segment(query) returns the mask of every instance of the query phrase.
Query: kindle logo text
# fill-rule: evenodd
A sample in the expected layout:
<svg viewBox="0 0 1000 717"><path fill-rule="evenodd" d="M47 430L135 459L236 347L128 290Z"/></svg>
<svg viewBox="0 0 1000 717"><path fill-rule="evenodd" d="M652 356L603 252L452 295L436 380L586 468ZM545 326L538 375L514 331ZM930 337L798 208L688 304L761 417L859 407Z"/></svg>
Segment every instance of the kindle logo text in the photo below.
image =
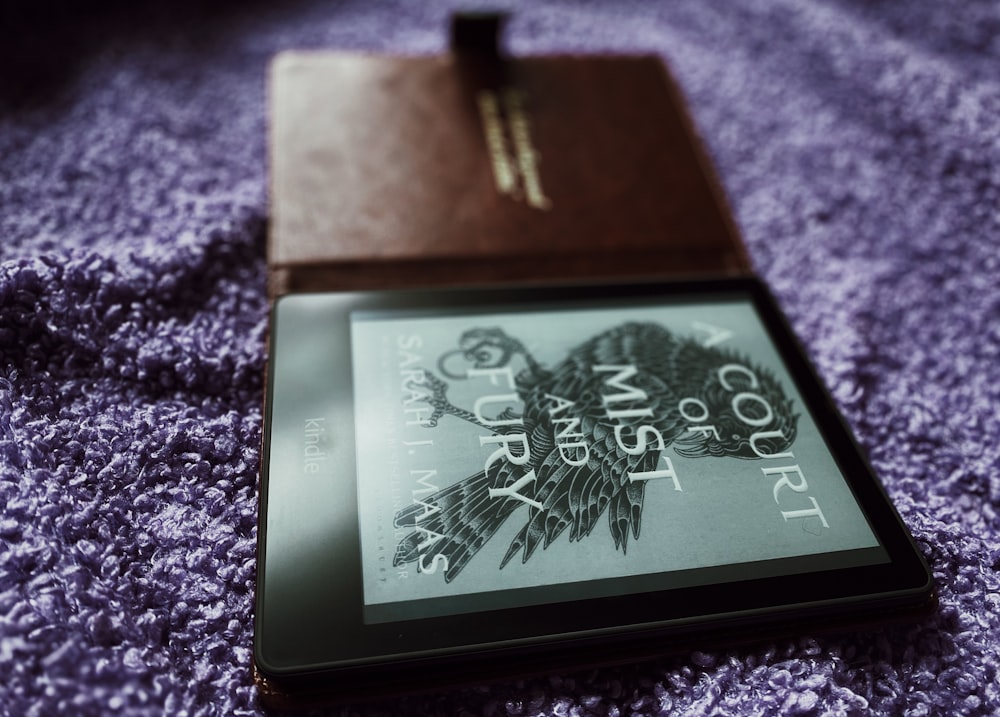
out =
<svg viewBox="0 0 1000 717"><path fill-rule="evenodd" d="M303 473L307 475L320 473L324 464L328 459L326 421L326 417L305 418L303 433Z"/></svg>

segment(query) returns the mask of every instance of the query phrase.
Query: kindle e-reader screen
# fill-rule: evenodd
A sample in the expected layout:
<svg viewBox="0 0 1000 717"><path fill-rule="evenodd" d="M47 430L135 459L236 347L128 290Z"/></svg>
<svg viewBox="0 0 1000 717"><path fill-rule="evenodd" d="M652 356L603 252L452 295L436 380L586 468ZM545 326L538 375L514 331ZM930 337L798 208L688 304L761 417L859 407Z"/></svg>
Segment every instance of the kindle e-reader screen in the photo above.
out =
<svg viewBox="0 0 1000 717"><path fill-rule="evenodd" d="M495 307L479 312L438 313L414 310L354 311L350 316L357 455L358 508L366 620L374 622L655 590L730 579L742 571L735 566L809 556L808 567L881 562L885 555L749 297L710 297L672 302ZM771 562L766 570L787 572L798 568Z"/></svg>

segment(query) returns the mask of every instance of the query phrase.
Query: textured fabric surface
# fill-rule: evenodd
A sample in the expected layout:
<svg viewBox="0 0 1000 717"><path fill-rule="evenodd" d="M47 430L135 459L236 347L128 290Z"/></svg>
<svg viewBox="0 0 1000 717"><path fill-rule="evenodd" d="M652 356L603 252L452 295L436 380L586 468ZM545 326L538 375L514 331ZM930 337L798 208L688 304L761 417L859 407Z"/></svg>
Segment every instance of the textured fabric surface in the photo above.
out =
<svg viewBox="0 0 1000 717"><path fill-rule="evenodd" d="M0 411L0 715L247 715L261 712L250 676L258 456L265 338L266 127L264 73L270 55L288 47L425 53L443 50L447 2L83 3L38 0L8 3L0 13ZM518 7L508 41L514 53L650 51L665 57L686 93L758 270L769 281L936 574L941 605L931 617L909 625L830 637L810 635L726 651L702 651L623 667L549 676L345 708L343 713L448 715L977 714L1000 712L1000 596L1000 71L1000 5L994 2L647 2L585 3L542 0Z"/></svg>

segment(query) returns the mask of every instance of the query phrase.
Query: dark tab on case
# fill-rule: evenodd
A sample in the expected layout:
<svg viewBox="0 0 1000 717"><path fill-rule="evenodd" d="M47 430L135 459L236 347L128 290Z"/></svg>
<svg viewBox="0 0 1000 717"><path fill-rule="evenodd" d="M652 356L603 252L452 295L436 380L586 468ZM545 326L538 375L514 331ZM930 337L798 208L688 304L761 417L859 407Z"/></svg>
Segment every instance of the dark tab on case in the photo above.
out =
<svg viewBox="0 0 1000 717"><path fill-rule="evenodd" d="M507 14L500 12L473 12L459 12L452 15L451 24L450 46L452 51L456 53L472 53L487 57L499 57L501 53L500 45L502 32L508 18Z"/></svg>

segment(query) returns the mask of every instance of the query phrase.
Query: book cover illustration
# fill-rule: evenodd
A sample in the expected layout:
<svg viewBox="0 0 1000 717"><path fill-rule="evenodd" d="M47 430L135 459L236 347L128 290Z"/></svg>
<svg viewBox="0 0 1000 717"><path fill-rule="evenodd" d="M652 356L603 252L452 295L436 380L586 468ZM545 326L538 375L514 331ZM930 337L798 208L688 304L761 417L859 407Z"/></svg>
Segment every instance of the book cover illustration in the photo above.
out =
<svg viewBox="0 0 1000 717"><path fill-rule="evenodd" d="M352 322L362 551L366 604L376 604L575 583L873 546L876 541L751 304L735 303L430 316L362 316Z"/></svg>

